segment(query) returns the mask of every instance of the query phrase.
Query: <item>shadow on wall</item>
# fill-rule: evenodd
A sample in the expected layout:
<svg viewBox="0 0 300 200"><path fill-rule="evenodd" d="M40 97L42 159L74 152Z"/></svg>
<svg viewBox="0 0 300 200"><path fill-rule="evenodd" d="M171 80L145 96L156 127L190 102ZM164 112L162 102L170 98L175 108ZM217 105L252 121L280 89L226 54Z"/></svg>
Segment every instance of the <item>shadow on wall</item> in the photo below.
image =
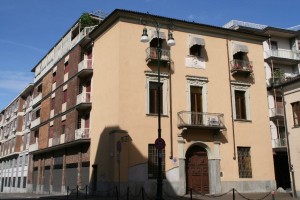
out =
<svg viewBox="0 0 300 200"><path fill-rule="evenodd" d="M91 156L91 169L92 171L90 179L90 193L105 196L115 196L117 189L120 195L126 195L130 190L130 194L137 194L141 193L143 187L145 195L152 198L156 195L156 177L148 178L152 175L148 171L148 165L152 163L148 163L148 158L139 151L134 144L132 139L127 131L117 126L113 126L111 127L107 127L100 133L100 136L95 154L90 154L95 156L93 159ZM178 192L174 186L174 182L176 187L176 180L172 176L178 167L170 169L166 174L167 178L164 179L163 188L163 192L169 195L173 196ZM173 179L171 185L169 181L169 178ZM148 149L148 146L143 148Z"/></svg>

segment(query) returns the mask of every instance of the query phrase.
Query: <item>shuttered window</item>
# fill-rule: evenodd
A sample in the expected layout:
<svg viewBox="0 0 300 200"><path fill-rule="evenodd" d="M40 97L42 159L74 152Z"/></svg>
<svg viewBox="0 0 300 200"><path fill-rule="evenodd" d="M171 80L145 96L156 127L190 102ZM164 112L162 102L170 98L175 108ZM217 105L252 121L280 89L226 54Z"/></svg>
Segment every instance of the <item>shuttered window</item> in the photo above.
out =
<svg viewBox="0 0 300 200"><path fill-rule="evenodd" d="M296 127L300 126L300 101L290 104L292 105L293 118L295 128Z"/></svg>

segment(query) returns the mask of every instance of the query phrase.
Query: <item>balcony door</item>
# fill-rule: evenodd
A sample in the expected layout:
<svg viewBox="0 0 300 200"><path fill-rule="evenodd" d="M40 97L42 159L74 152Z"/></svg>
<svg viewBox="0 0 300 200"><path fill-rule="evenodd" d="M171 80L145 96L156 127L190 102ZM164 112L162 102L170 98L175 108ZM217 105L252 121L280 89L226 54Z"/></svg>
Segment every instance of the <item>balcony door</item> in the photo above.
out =
<svg viewBox="0 0 300 200"><path fill-rule="evenodd" d="M202 91L202 87L192 86L190 88L190 111L192 112L191 116L192 124L197 125L202 124L203 118L202 114L203 110L203 106Z"/></svg>

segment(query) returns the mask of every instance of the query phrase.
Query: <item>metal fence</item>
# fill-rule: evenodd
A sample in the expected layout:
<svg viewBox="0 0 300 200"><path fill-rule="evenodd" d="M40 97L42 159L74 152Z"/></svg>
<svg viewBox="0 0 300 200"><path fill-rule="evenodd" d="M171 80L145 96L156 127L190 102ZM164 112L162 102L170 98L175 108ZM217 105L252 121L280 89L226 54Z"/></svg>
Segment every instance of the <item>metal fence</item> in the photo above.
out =
<svg viewBox="0 0 300 200"><path fill-rule="evenodd" d="M66 199L94 199L117 200L155 200L156 198L155 193L147 193L143 187L138 190L134 190L127 187L126 192L121 193L117 186L114 186L106 190L100 191L94 191L87 185L83 188L78 187L74 188L67 187L67 192ZM234 188L224 193L218 194L204 194L192 189L189 189L189 193L184 195L180 196L173 194L171 194L167 191L163 190L163 200L177 200L181 199L186 200L206 200L210 199L221 200L245 200L243 199L250 200L275 200L276 196L274 191L270 191L270 192L257 195L256 194L254 198L252 194L243 194Z"/></svg>

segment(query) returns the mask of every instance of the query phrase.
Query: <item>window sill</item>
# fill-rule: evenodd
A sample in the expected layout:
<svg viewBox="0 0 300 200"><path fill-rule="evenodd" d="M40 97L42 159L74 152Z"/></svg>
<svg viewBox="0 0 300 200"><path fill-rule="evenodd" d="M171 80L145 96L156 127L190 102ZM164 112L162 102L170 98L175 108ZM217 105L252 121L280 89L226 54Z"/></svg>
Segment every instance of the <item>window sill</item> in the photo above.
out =
<svg viewBox="0 0 300 200"><path fill-rule="evenodd" d="M235 122L245 122L252 123L252 120L242 119L234 119Z"/></svg>
<svg viewBox="0 0 300 200"><path fill-rule="evenodd" d="M146 114L146 116L149 116L152 117L150 116L154 117L158 117L158 114L155 114L150 113ZM168 115L162 114L161 113L161 117L170 117Z"/></svg>

